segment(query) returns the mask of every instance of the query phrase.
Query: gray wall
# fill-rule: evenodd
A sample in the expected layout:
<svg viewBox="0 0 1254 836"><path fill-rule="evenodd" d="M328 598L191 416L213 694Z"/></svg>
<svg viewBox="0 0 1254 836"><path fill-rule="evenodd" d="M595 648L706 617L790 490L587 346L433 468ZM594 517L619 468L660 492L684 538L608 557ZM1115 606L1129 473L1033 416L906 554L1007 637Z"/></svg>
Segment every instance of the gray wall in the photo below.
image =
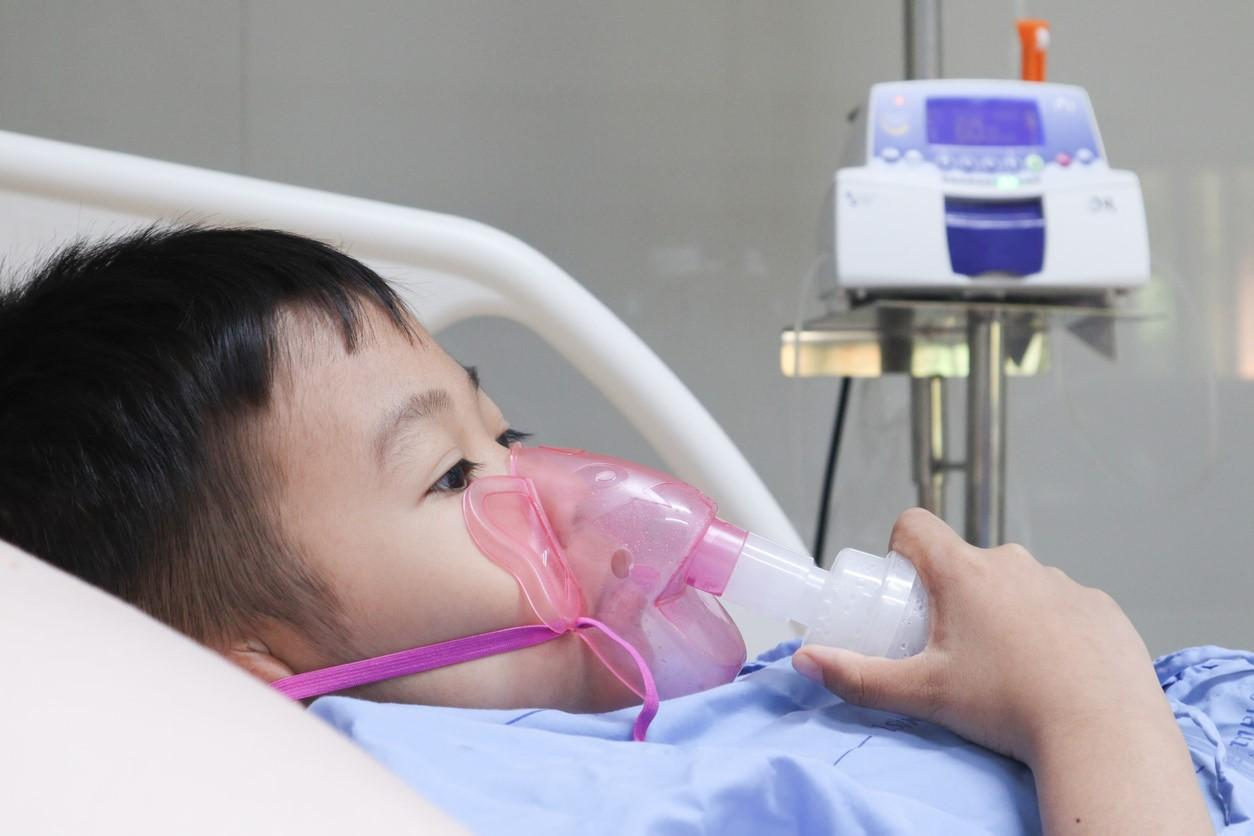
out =
<svg viewBox="0 0 1254 836"><path fill-rule="evenodd" d="M833 380L787 381L778 373L778 330L796 316L799 280L815 258L820 208L844 138L843 116L875 81L901 76L901 4L894 2L565 2L246 0L236 3L142 0L87 2L0 2L0 128L471 216L523 237L568 269L648 341L711 409L773 489L808 539L836 388ZM1160 326L1120 326L1121 362L1111 365L1063 338L1053 375L1012 382L1010 429L1010 535L1085 582L1106 587L1124 604L1155 652L1203 641L1254 647L1254 162L1253 55L1254 4L1241 0L1186 4L1068 0L1009 3L951 0L944 6L947 75L1007 77L1017 72L1011 21L1021 11L1052 20L1051 79L1084 84L1095 102L1111 159L1143 177L1156 264L1172 316ZM549 440L655 461L638 436L533 336L501 323L471 323L444 339L458 357L480 365L491 391L517 423ZM890 378L857 387L833 519L835 541L880 550L896 513L909 503L904 380Z"/></svg>

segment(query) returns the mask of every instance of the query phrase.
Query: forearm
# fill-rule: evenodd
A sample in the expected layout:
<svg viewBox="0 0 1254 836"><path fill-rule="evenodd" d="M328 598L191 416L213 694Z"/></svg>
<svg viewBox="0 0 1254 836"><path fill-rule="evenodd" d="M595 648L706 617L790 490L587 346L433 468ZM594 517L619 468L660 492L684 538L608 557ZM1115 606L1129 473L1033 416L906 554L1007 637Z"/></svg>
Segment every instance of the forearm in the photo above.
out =
<svg viewBox="0 0 1254 836"><path fill-rule="evenodd" d="M1209 834L1214 832L1194 772L1187 747L1165 701L1133 711L1055 731L1043 737L1032 760L1044 831L1051 836L1062 834Z"/></svg>

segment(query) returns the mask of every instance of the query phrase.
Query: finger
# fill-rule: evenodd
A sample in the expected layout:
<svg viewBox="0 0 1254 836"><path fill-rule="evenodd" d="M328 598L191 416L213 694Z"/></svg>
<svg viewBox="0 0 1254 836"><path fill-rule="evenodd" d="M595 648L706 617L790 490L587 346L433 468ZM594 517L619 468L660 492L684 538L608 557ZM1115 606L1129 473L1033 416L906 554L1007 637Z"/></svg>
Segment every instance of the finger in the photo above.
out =
<svg viewBox="0 0 1254 836"><path fill-rule="evenodd" d="M793 663L798 672L821 683L838 696L853 704L926 718L934 714L936 703L929 662L920 655L897 660L868 656L844 649L813 645L799 649L793 657Z"/></svg>
<svg viewBox="0 0 1254 836"><path fill-rule="evenodd" d="M939 518L922 508L912 508L902 513L896 521L890 537L889 548L909 559L923 579L926 588L931 593L944 572L944 566L949 563L954 555L963 553L970 548L955 531Z"/></svg>

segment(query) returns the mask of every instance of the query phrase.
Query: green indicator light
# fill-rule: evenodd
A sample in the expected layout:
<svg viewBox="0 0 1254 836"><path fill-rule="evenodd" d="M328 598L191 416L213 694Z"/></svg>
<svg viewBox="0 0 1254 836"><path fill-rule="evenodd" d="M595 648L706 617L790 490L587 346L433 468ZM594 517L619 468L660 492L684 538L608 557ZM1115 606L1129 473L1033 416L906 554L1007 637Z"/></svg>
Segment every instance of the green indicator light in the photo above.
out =
<svg viewBox="0 0 1254 836"><path fill-rule="evenodd" d="M1003 190L1008 190L1017 188L1020 184L1019 177L1012 175L999 175L996 179L995 183L997 188Z"/></svg>

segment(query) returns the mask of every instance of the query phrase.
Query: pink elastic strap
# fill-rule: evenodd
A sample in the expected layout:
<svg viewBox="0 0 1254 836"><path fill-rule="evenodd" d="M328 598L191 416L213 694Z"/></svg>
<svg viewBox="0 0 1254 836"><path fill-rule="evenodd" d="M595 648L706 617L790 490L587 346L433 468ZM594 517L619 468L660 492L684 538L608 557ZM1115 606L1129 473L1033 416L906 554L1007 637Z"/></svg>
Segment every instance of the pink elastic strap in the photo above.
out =
<svg viewBox="0 0 1254 836"><path fill-rule="evenodd" d="M361 685L418 673L544 643L565 634L540 624L508 628L433 644L372 658L293 675L274 681L271 687L288 697L297 700L324 695ZM653 676L643 658L633 646L606 625L594 619L582 617L576 620L574 629L596 628L624 648L639 668L644 686L644 703L633 726L633 740L643 741L648 727L658 710L659 700Z"/></svg>
<svg viewBox="0 0 1254 836"><path fill-rule="evenodd" d="M646 662L635 647L605 624L592 618L581 617L576 620L576 629L594 628L598 629L609 638L621 646L631 657L636 664L641 675L644 689L643 704L633 726L633 740L638 742L644 740L649 726L659 709L659 697L653 676Z"/></svg>
<svg viewBox="0 0 1254 836"><path fill-rule="evenodd" d="M274 681L271 686L288 697L298 700L327 694L357 686L413 674L547 642L562 635L542 624L509 628L424 646L290 676Z"/></svg>

